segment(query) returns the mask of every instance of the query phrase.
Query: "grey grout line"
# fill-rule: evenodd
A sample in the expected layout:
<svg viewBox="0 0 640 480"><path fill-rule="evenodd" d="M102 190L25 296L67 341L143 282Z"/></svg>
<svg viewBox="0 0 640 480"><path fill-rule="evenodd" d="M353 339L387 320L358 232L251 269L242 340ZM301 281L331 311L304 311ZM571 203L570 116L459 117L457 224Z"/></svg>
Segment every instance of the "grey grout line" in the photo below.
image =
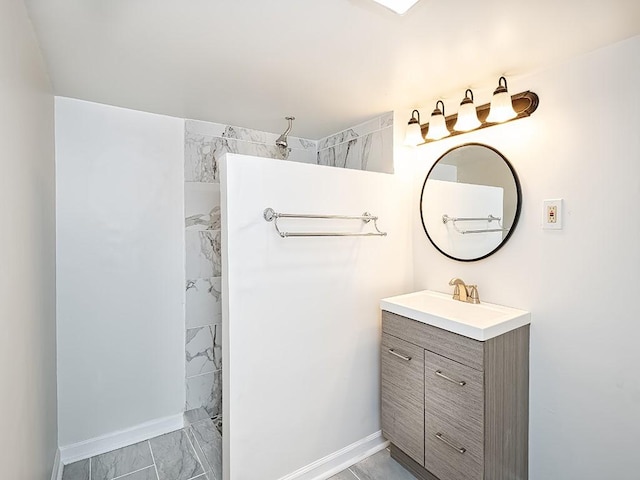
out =
<svg viewBox="0 0 640 480"><path fill-rule="evenodd" d="M213 373L215 373L223 369L217 369L215 370L209 371L201 373L187 377L184 378L188 379L195 378L209 374ZM188 362L187 363L188 365Z"/></svg>
<svg viewBox="0 0 640 480"><path fill-rule="evenodd" d="M207 327L212 327L217 325L221 325L221 323L215 323L211 324L207 324L199 326L188 327L187 330L198 329L204 328Z"/></svg>
<svg viewBox="0 0 640 480"><path fill-rule="evenodd" d="M149 469L155 466L155 460L154 463L152 465L144 467L134 471L112 478L111 480L117 480L122 478L139 472L145 470ZM153 459L153 454L152 457Z"/></svg>
<svg viewBox="0 0 640 480"><path fill-rule="evenodd" d="M200 464L201 468L202 468L204 473L202 474L206 474L206 470L204 465L197 452L193 444L189 435L186 431L186 429L183 429L184 433L185 434L196 457L196 458ZM202 475L200 475L191 478L197 478L201 476ZM194 433L194 437L195 439L195 435Z"/></svg>
<svg viewBox="0 0 640 480"><path fill-rule="evenodd" d="M188 379L195 378L207 375L216 373L222 371L222 368L208 372L202 373L195 375L187 377L185 378Z"/></svg>
<svg viewBox="0 0 640 480"><path fill-rule="evenodd" d="M200 449L204 457L204 450L201 445L195 433L192 428L192 430L195 441ZM213 468L209 463L205 456L204 460L207 464L212 475L213 476L217 479L217 476L214 475ZM215 425L212 425L215 430ZM196 454L197 456L197 451ZM204 469L204 464L203 467Z"/></svg>
<svg viewBox="0 0 640 480"><path fill-rule="evenodd" d="M240 139L232 137L221 136L213 135L207 135L198 133L197 135L212 138L212 139L231 140L237 142L242 142L252 144L267 146L275 146L275 140L272 142L266 141L268 142L250 140ZM305 151L313 152L314 150L310 149L295 147L290 147L287 147L293 150ZM190 183L208 183L206 182L187 182ZM273 135L277 138L277 134ZM299 137L293 137L296 138L301 138Z"/></svg>
<svg viewBox="0 0 640 480"><path fill-rule="evenodd" d="M148 444L151 454L153 462L153 464L156 474L157 480L160 480L158 471L157 466L151 444L150 445L150 440L147 440Z"/></svg>
<svg viewBox="0 0 640 480"><path fill-rule="evenodd" d="M362 480L358 476L351 468L350 466L348 469L351 474L352 472L352 475L358 480Z"/></svg>

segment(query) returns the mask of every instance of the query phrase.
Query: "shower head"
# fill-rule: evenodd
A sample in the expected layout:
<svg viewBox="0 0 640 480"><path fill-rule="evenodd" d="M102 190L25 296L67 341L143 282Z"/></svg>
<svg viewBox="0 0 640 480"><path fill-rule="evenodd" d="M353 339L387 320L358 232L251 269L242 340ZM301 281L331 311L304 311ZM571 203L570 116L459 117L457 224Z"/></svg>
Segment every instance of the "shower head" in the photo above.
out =
<svg viewBox="0 0 640 480"><path fill-rule="evenodd" d="M292 128L292 121L295 120L295 117L289 116L284 118L289 121L289 123L288 127L282 135L276 140L275 144L279 147L283 148L287 148L288 146L287 137L290 132Z"/></svg>
<svg viewBox="0 0 640 480"><path fill-rule="evenodd" d="M275 141L276 146L283 148L287 148L288 146L288 144L286 136L283 134Z"/></svg>

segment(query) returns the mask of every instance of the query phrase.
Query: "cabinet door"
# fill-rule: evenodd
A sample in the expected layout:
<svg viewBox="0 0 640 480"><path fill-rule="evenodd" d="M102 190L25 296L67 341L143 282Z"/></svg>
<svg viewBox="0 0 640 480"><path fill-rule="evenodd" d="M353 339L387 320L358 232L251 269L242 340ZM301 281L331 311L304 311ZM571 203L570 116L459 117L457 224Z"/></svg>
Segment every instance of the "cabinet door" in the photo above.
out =
<svg viewBox="0 0 640 480"><path fill-rule="evenodd" d="M383 334L382 338L381 363L381 397L382 429L385 437L424 467L424 350L420 347L414 345L387 334Z"/></svg>
<svg viewBox="0 0 640 480"><path fill-rule="evenodd" d="M425 350L425 467L441 480L479 480L483 479L484 431L483 372L458 363L431 352Z"/></svg>

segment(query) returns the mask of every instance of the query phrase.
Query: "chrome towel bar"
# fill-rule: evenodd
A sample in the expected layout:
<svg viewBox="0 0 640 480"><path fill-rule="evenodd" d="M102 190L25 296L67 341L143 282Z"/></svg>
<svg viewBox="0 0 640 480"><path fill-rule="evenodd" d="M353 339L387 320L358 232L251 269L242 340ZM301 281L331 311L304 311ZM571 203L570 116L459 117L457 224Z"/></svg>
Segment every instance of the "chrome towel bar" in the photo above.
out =
<svg viewBox="0 0 640 480"><path fill-rule="evenodd" d="M280 237L284 238L291 237L322 237L345 236L386 236L388 233L380 231L377 225L378 217L366 212L358 216L332 215L308 214L300 214L280 213L276 212L271 208L266 208L263 213L264 219L268 222L273 222L276 230ZM289 232L281 231L278 225L278 218L313 219L328 219L351 220L360 220L366 224L372 221L375 232Z"/></svg>

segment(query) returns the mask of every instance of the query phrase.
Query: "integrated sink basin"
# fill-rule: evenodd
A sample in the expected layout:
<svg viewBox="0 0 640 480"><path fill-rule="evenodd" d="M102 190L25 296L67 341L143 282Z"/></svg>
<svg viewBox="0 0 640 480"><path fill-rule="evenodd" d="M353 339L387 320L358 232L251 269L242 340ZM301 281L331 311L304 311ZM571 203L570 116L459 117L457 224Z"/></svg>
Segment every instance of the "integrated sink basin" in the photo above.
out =
<svg viewBox="0 0 640 480"><path fill-rule="evenodd" d="M530 323L530 312L489 303L473 304L453 300L451 295L427 290L418 292L382 299L380 305L382 309L414 320L480 341L484 341L521 327Z"/></svg>

